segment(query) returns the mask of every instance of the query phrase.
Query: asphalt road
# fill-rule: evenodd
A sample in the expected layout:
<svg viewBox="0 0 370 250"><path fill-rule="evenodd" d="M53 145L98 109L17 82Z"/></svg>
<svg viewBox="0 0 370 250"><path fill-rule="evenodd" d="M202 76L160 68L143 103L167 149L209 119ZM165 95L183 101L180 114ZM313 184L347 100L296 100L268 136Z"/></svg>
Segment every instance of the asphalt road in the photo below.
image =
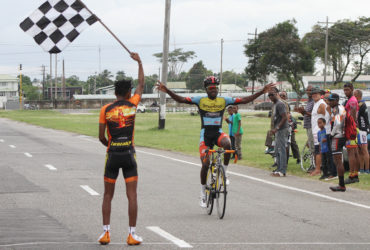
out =
<svg viewBox="0 0 370 250"><path fill-rule="evenodd" d="M144 243L136 248L149 249L176 249L182 247L191 247L197 249L370 249L370 193L349 187L345 193L332 193L327 187L331 184L289 176L282 178L270 177L268 172L243 166L231 165L226 214L223 220L219 220L215 212L210 217L198 206L199 192L199 162L198 158L171 152L137 147L137 153L139 173L139 211L137 233L144 238ZM105 157L105 148L94 138L66 132L52 130L0 118L0 249L119 249L127 247L125 240L127 236L127 202L122 175L118 180L112 208L112 243L108 246L97 245L97 239L102 232L101 208L103 188L103 169ZM193 151L197 151L196 144Z"/></svg>

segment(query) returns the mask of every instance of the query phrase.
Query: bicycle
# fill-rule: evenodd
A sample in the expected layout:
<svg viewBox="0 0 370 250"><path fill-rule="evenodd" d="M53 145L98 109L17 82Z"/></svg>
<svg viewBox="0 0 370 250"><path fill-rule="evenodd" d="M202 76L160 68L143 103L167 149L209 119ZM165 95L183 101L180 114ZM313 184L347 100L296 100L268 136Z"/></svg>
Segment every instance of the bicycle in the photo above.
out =
<svg viewBox="0 0 370 250"><path fill-rule="evenodd" d="M224 169L222 164L223 154L228 153L235 153L235 150L226 150L222 148L218 148L217 150L210 149L206 151L206 153L211 152L211 162L207 174L206 190L206 194L207 214L210 215L212 214L214 203L215 198L216 201L218 216L221 219L225 216L227 189L226 186L226 178ZM234 163L238 160L236 155Z"/></svg>
<svg viewBox="0 0 370 250"><path fill-rule="evenodd" d="M301 167L302 171L306 172L310 172L314 170L316 166L315 165L315 161L314 156L311 152L310 148L309 147L308 140L305 144L304 148L302 149L301 156Z"/></svg>

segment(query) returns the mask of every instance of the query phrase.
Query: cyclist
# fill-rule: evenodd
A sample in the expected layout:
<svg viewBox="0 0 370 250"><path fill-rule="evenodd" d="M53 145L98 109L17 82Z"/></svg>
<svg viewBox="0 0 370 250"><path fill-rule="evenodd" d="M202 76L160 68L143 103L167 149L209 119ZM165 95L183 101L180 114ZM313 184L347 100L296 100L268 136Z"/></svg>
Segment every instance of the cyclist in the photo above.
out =
<svg viewBox="0 0 370 250"><path fill-rule="evenodd" d="M204 81L204 87L208 96L187 97L183 97L176 94L170 90L162 83L158 82L157 86L159 90L166 93L177 102L188 104L194 104L198 106L199 111L201 118L201 128L199 150L202 167L200 173L201 189L200 206L205 209L206 205L206 192L205 194L207 172L209 164L209 154L206 153L207 148L212 148L216 145L227 150L231 148L231 143L228 135L222 132L222 120L225 109L228 105L241 104L245 104L251 102L261 95L269 91L270 88L274 86L274 84L268 84L260 91L253 95L241 98L223 97L218 96L218 90L219 80L213 76L209 76ZM224 154L224 168L226 173L229 164L230 154Z"/></svg>
<svg viewBox="0 0 370 250"><path fill-rule="evenodd" d="M128 200L129 226L129 233L127 240L127 245L139 245L143 239L136 234L137 204L137 183L138 179L136 159L133 138L136 109L141 97L144 87L144 74L142 64L139 55L135 53L131 53L132 59L138 62L139 70L138 85L133 96L131 97L132 84L131 80L121 80L115 82L115 93L117 100L113 103L106 105L101 109L99 123L99 139L107 148L106 162L104 176L104 195L102 207L103 223L103 233L98 240L101 244L105 245L110 243L110 225L111 203L114 193L116 180L118 176L121 167L126 183L126 192ZM105 135L106 128L108 135L108 141Z"/></svg>

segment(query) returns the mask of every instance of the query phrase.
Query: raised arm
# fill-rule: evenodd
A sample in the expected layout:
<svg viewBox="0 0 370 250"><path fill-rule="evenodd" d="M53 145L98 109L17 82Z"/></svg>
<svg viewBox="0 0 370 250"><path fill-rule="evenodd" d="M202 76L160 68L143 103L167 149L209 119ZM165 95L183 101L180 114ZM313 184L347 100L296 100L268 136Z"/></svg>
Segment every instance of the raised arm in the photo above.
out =
<svg viewBox="0 0 370 250"><path fill-rule="evenodd" d="M264 94L270 91L270 89L276 86L276 84L275 83L271 83L267 85L262 89L262 90L252 95L245 97L241 98L241 101L237 104L245 104L253 101L263 94Z"/></svg>
<svg viewBox="0 0 370 250"><path fill-rule="evenodd" d="M164 84L159 81L158 82L156 85L156 86L158 90L168 94L169 96L177 102L182 103L191 104L186 98L178 95L173 92L167 88Z"/></svg>
<svg viewBox="0 0 370 250"><path fill-rule="evenodd" d="M131 58L136 61L138 62L139 69L138 70L138 84L135 91L135 94L137 94L141 96L143 92L144 88L144 73L142 63L140 58L138 54L136 53L131 53Z"/></svg>

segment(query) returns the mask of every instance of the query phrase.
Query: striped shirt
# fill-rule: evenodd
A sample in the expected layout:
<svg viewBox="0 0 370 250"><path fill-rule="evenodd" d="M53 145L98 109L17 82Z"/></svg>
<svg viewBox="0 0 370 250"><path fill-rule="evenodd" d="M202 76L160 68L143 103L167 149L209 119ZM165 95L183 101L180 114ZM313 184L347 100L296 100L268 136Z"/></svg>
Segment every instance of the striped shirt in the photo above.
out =
<svg viewBox="0 0 370 250"><path fill-rule="evenodd" d="M311 115L309 115L305 114L304 117L304 128L307 129L312 128L311 121ZM313 108L314 104L314 102L312 98L311 98L309 99L308 100L305 108L305 112L312 113Z"/></svg>

